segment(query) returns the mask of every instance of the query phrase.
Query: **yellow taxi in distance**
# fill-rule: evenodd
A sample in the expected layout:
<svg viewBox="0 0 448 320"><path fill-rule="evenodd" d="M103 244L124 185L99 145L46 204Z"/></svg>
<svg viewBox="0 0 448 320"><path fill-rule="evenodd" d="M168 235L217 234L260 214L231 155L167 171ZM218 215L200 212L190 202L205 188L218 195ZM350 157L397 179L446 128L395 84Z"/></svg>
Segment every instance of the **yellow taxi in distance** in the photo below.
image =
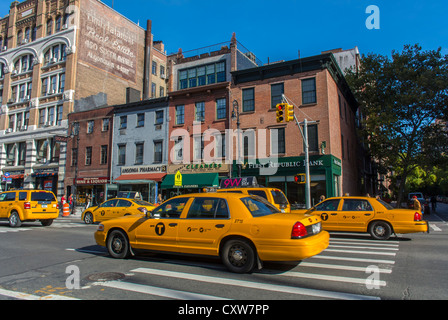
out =
<svg viewBox="0 0 448 320"><path fill-rule="evenodd" d="M239 178L229 178L221 180L220 189L215 190L218 192L236 193L240 193L250 195L254 195L259 196L265 199L273 205L283 213L291 213L291 207L289 202L282 190L277 188L265 187L259 186L257 182L255 177L241 177Z"/></svg>
<svg viewBox="0 0 448 320"><path fill-rule="evenodd" d="M0 194L0 218L8 218L10 227L21 227L22 222L39 220L43 226L47 226L51 225L54 219L58 218L59 214L58 202L53 192L44 190L17 190L13 191L7 191Z"/></svg>
<svg viewBox="0 0 448 320"><path fill-rule="evenodd" d="M106 221L100 224L95 234L97 244L106 247L110 255L115 258L125 258L139 250L144 250L218 256L229 270L240 273L249 272L255 267L261 268L262 261L298 261L315 255L326 249L329 243L329 234L321 229L321 218L308 214L297 215L283 214L275 207L260 197L234 193L201 193L180 195L170 199L145 215L137 215Z"/></svg>
<svg viewBox="0 0 448 320"><path fill-rule="evenodd" d="M149 211L153 210L156 206L148 202L141 200L126 198L114 198L104 202L98 206L89 207L82 213L81 218L86 224L90 224L120 217L129 215L138 214L142 214L145 210Z"/></svg>
<svg viewBox="0 0 448 320"><path fill-rule="evenodd" d="M305 212L318 216L322 219L322 226L324 230L331 231L368 232L374 239L381 240L388 240L393 233L406 233L429 232L427 221L423 221L421 213L415 210L396 208L381 200L369 197L340 197L328 198Z"/></svg>

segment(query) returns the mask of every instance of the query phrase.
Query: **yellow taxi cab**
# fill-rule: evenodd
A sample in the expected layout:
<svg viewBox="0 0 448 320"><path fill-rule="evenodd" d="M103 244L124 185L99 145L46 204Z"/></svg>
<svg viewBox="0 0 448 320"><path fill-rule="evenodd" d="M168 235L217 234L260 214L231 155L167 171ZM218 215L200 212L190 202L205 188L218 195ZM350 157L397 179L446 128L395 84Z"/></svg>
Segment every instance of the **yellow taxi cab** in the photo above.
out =
<svg viewBox="0 0 448 320"><path fill-rule="evenodd" d="M124 258L140 250L144 250L218 256L229 270L240 273L250 272L255 267L261 268L262 261L298 261L315 255L326 249L329 243L329 234L321 229L321 218L311 215L291 215L283 214L275 207L260 197L234 193L202 193L180 195L168 200L145 215L137 215L106 221L99 225L95 237L97 244L106 247L110 255L115 258Z"/></svg>
<svg viewBox="0 0 448 320"><path fill-rule="evenodd" d="M283 213L291 213L291 207L289 202L282 190L277 188L265 187L259 186L256 180L256 177L249 177L232 178L222 179L220 185L220 189L215 190L218 192L236 193L240 193L250 195L254 195L259 196L265 199L273 205Z"/></svg>
<svg viewBox="0 0 448 320"><path fill-rule="evenodd" d="M104 202L98 206L89 207L82 212L81 218L86 224L90 224L124 216L136 214L140 214L146 210L147 211L153 210L156 206L148 202L141 200L137 199L123 198L114 198Z"/></svg>
<svg viewBox="0 0 448 320"><path fill-rule="evenodd" d="M427 221L423 221L421 213L414 210L408 209L394 208L387 203L379 199L368 197L358 197L351 196L347 197L335 197L326 199L305 212L311 214L318 216L322 219L322 226L324 230L331 231L368 232L374 239L381 240L388 240L393 233L400 233L404 234L408 233L429 232Z"/></svg>
<svg viewBox="0 0 448 320"><path fill-rule="evenodd" d="M53 192L44 190L16 190L14 191L7 191L0 194L0 218L8 219L10 227L20 227L24 221L32 221L39 220L43 226L48 226L52 224L53 220L59 216L59 209L57 200Z"/></svg>

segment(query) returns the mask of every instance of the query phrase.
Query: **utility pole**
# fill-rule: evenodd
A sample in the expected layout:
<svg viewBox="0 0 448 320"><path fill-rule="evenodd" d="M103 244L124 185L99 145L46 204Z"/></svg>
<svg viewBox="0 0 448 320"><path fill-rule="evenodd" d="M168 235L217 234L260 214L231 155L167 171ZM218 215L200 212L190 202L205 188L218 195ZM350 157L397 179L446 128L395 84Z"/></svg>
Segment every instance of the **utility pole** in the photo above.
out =
<svg viewBox="0 0 448 320"><path fill-rule="evenodd" d="M294 112L294 119L299 129L303 139L305 148L305 176L306 174L305 183L305 193L306 209L311 208L311 202L310 181L309 158L309 154L308 131L308 124L317 124L319 121L309 121L305 118L303 122L299 122ZM294 107L294 104L290 103L284 95L282 95L282 100L289 104L292 104ZM302 129L302 124L304 128Z"/></svg>

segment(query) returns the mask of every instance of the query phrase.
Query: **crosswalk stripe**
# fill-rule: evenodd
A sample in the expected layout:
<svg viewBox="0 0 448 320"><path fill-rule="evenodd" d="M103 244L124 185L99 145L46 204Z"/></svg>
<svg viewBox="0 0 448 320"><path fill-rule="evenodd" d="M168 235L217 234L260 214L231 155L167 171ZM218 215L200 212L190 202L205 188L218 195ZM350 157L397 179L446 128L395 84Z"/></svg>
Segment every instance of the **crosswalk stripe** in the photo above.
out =
<svg viewBox="0 0 448 320"><path fill-rule="evenodd" d="M92 284L95 285L106 286L106 287L125 290L130 291L147 294L170 298L182 300L229 300L229 299L208 295L194 293L183 291L168 289L152 286L137 284L128 282L118 281L109 281L107 282L99 282Z"/></svg>
<svg viewBox="0 0 448 320"><path fill-rule="evenodd" d="M346 265L323 264L322 263L302 262L301 262L299 266L300 267L322 268L330 269L334 269L348 271L355 271L366 272L366 267L361 267ZM391 273L393 269L384 269L382 268L377 270L381 273Z"/></svg>
<svg viewBox="0 0 448 320"><path fill-rule="evenodd" d="M355 294L314 289L277 285L231 279L229 278L218 278L209 276L205 276L188 273L167 271L165 270L145 268L138 268L130 271L132 272L150 274L154 275L178 278L197 281L219 284L236 286L248 288L295 294L317 297L336 299L357 300L378 300L379 297Z"/></svg>
<svg viewBox="0 0 448 320"><path fill-rule="evenodd" d="M361 249L377 249L393 251L397 251L399 250L398 248L394 248L376 247L367 246L353 245L348 246L346 245L333 245L331 244L327 247L340 248L344 248Z"/></svg>
<svg viewBox="0 0 448 320"><path fill-rule="evenodd" d="M21 292L2 289L0 287L0 295L18 299L25 300L78 300L78 299L70 297L65 296L55 295L39 296L25 293Z"/></svg>
<svg viewBox="0 0 448 320"><path fill-rule="evenodd" d="M366 239L348 238L342 238L336 237L338 238L331 238L330 236L330 242L333 241L341 241L360 242L365 242L373 244L373 243L390 244L399 244L400 242L401 241L391 240L382 240Z"/></svg>
<svg viewBox="0 0 448 320"><path fill-rule="evenodd" d="M368 245L374 247L380 246L389 247L399 247L399 244L378 243L370 243L367 241L363 242L359 241L345 241L331 240L330 238L330 244L344 244L363 245Z"/></svg>
<svg viewBox="0 0 448 320"><path fill-rule="evenodd" d="M331 256L319 254L319 255L314 256L307 259L316 259L337 260L345 261L362 262L373 263L382 264L395 264L395 261L393 260L376 259L368 258L345 257L337 256Z"/></svg>
<svg viewBox="0 0 448 320"><path fill-rule="evenodd" d="M366 254L379 255L383 255L396 256L396 253L387 252L369 251L348 250L334 249L327 249L323 251L326 252L332 252L347 253Z"/></svg>

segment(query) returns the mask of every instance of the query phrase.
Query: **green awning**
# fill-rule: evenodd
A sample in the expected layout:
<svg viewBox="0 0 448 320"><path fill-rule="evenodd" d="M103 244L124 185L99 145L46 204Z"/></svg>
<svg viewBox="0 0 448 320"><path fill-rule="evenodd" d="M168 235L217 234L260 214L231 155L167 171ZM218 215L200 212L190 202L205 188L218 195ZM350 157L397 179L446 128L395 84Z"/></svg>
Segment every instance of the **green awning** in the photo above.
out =
<svg viewBox="0 0 448 320"><path fill-rule="evenodd" d="M162 190L163 189L190 188L216 187L220 186L219 185L219 177L218 173L203 173L199 174L182 174L182 186L175 186L175 174L170 174L166 175L161 185Z"/></svg>

